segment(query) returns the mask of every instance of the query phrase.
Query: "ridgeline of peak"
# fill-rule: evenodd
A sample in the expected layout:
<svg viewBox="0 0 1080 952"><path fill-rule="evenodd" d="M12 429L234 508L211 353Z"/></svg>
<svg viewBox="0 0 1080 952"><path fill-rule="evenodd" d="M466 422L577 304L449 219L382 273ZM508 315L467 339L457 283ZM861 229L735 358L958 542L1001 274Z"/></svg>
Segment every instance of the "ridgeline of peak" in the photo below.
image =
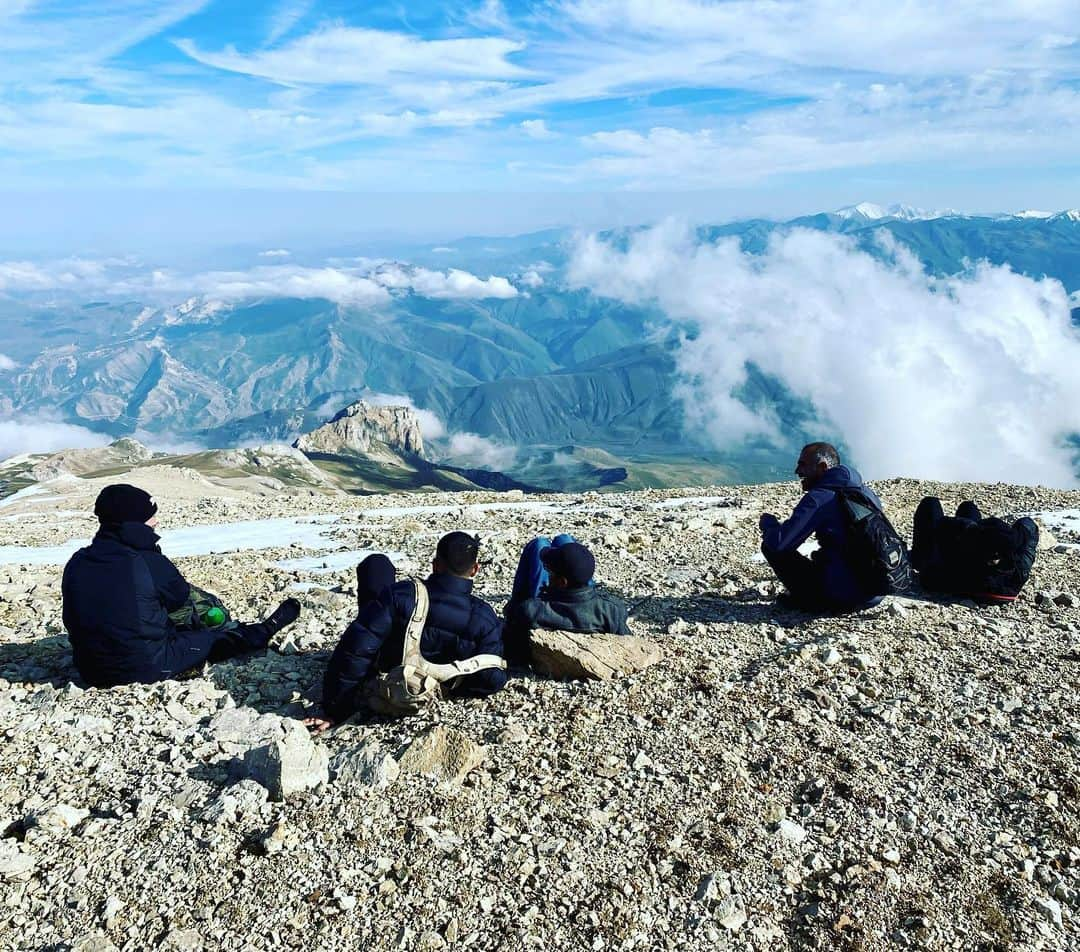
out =
<svg viewBox="0 0 1080 952"><path fill-rule="evenodd" d="M403 456L424 457L424 446L418 417L411 408L404 406L379 406L360 400L342 409L328 422L308 433L302 435L293 443L294 447L308 454L317 453L339 456L357 456L378 461L395 462Z"/></svg>

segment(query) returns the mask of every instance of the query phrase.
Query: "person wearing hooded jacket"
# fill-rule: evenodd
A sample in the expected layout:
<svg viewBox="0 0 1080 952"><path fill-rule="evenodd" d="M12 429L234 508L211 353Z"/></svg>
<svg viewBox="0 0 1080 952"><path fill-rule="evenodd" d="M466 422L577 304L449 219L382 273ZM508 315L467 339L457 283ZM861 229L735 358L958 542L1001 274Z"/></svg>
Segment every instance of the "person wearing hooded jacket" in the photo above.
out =
<svg viewBox="0 0 1080 952"><path fill-rule="evenodd" d="M511 598L504 610L506 621L505 641L508 661L522 665L529 660L531 649L530 633L534 628L586 633L629 635L627 604L620 598L602 591L594 584L595 558L589 549L568 535L562 535L549 542L543 537L528 544L523 552ZM537 582L536 562L543 568L543 574Z"/></svg>
<svg viewBox="0 0 1080 952"><path fill-rule="evenodd" d="M97 497L94 510L101 526L89 546L76 551L65 567L62 584L63 618L72 647L75 666L87 684L103 687L136 682L149 683L173 677L208 661L216 661L265 647L272 636L299 616L299 601L287 598L263 623L243 624L233 622L203 627L196 617L191 628L178 625L170 615L191 605L194 589L160 549L155 531L157 504L146 491L126 484L106 486Z"/></svg>
<svg viewBox="0 0 1080 952"><path fill-rule="evenodd" d="M805 493L789 518L782 522L772 513L764 513L758 521L762 536L761 552L788 592L779 601L792 607L814 612L848 612L878 604L882 596L868 594L864 580L866 566L856 565L848 546L849 527L837 494L841 489L859 490L881 511L881 501L854 468L842 465L837 450L829 443L815 442L805 446L800 453L795 472ZM820 546L809 558L797 550L812 534Z"/></svg>
<svg viewBox="0 0 1080 952"><path fill-rule="evenodd" d="M402 663L406 628L415 606L415 589L412 580L404 580L375 592L376 598L361 606L355 620L349 625L331 656L323 681L323 716L308 718L305 723L315 732L323 731L366 708L365 693L372 678ZM428 590L429 608L419 645L424 658L436 664L460 661L479 655L503 655L503 624L489 604L472 594L473 581L479 569L479 540L464 532L454 531L439 539L430 577L423 583ZM506 684L506 671L492 667L460 678L453 684L454 693L480 695L494 694ZM374 565L363 572L368 595L373 591L370 580ZM383 574L388 563L380 563Z"/></svg>

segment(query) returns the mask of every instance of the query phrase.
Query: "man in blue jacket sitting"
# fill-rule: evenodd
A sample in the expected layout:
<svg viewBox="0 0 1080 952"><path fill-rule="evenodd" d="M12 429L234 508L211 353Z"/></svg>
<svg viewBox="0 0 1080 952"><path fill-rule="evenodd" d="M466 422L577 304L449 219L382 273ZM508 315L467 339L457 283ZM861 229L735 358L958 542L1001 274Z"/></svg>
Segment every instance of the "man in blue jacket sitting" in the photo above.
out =
<svg viewBox="0 0 1080 952"><path fill-rule="evenodd" d="M216 598L190 585L158 546L159 537L155 532L157 505L148 492L125 483L104 487L94 504L100 527L91 544L75 553L65 567L62 584L63 618L72 646L75 666L87 684L104 687L135 682L148 683L170 678L208 661L216 661L266 647L272 635L297 619L301 607L296 599L286 599L263 623L243 624L229 620ZM213 609L200 615L200 607Z"/></svg>
<svg viewBox="0 0 1080 952"><path fill-rule="evenodd" d="M425 584L430 604L420 640L420 651L425 661L441 664L463 661L479 655L503 656L503 625L491 606L472 594L473 580L478 572L479 540L465 532L452 532L439 539L431 573ZM313 730L321 731L367 707L366 694L373 678L402 664L406 628L416 606L416 588L411 580L404 580L382 591L377 600L362 608L333 652L324 678L323 699L325 717L308 719ZM506 671L501 668L488 668L458 679L453 688L456 692L483 695L495 693L506 684Z"/></svg>
<svg viewBox="0 0 1080 952"><path fill-rule="evenodd" d="M882 596L867 594L864 567L855 564L847 545L849 527L837 495L839 490L856 489L862 492L881 510L881 501L853 468L841 464L838 452L830 443L817 442L806 445L801 451L795 471L805 493L788 519L781 523L775 515L765 512L758 522L762 535L761 552L787 590L787 597L777 600L782 604L812 612L849 612L877 604ZM812 534L820 547L808 558L797 550Z"/></svg>

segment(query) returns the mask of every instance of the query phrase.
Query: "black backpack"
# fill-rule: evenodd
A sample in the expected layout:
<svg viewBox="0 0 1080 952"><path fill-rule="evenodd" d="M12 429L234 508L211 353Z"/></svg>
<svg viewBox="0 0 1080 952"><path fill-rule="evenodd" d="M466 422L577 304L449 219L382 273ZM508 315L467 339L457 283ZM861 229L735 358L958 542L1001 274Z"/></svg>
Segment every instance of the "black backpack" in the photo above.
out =
<svg viewBox="0 0 1080 952"><path fill-rule="evenodd" d="M866 493L856 488L836 489L837 500L848 526L848 553L852 564L869 595L902 594L911 588L913 580L907 546L884 514Z"/></svg>

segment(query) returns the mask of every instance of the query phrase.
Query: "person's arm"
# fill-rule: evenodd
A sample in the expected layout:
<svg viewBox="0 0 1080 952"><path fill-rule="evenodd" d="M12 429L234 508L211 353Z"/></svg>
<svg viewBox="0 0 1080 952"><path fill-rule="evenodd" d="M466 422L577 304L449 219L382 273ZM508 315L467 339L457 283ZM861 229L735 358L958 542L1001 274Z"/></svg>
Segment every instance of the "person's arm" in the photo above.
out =
<svg viewBox="0 0 1080 952"><path fill-rule="evenodd" d="M380 648L392 629L392 614L388 602L376 601L368 604L348 627L333 652L324 677L323 690L323 708L330 722L340 722L355 713L361 706L360 689L373 670Z"/></svg>
<svg viewBox="0 0 1080 952"><path fill-rule="evenodd" d="M187 603L190 595L190 586L173 563L165 556L157 552L143 552L143 557L153 580L157 594L167 612L173 612Z"/></svg>
<svg viewBox="0 0 1080 952"><path fill-rule="evenodd" d="M787 552L795 550L816 530L821 511L821 506L826 500L826 494L811 492L804 495L789 518L782 523L775 517L767 515L762 517L760 524L762 532L762 548L777 552Z"/></svg>
<svg viewBox="0 0 1080 952"><path fill-rule="evenodd" d="M508 677L505 669L490 668L462 678L458 682L457 691L465 693L483 696L495 693L505 686ZM504 624L491 610L490 618L484 620L485 627L476 644L476 654L493 654L504 658Z"/></svg>

